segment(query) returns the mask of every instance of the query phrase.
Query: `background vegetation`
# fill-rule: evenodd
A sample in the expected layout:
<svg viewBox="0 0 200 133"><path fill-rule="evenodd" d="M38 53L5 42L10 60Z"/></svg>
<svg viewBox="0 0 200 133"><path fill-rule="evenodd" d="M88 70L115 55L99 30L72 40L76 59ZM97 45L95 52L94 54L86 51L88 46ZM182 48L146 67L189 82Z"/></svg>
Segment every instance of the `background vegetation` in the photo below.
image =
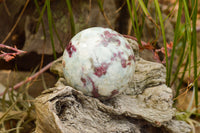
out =
<svg viewBox="0 0 200 133"><path fill-rule="evenodd" d="M125 9L128 13L130 15L122 19L128 19L130 27L128 29L126 33L122 32L124 30L118 31L125 35L129 35L129 37L137 40L141 48L151 51L155 60L166 65L166 85L174 89L174 102L176 103L180 96L186 96L188 92L193 91L187 110L181 110L174 104L179 111L176 118L184 120L191 124L195 131L195 127L199 122L199 110L198 83L200 80L200 71L197 69L200 68L200 60L198 56L198 50L200 46L197 41L198 23L197 25L198 17L198 0L193 0L189 1L185 0L168 1L148 0L127 0L119 2L119 8L115 12L123 12ZM1 94L0 101L0 124L1 132L30 132L34 130L35 124L34 125L35 115L34 106L32 102L34 98L29 95L28 90L32 80L38 77L38 75L43 72L37 73L43 67L44 55L40 65L32 69L32 73L29 77L18 84L10 88L9 87ZM60 47L63 51L66 44L58 32L58 28L56 25L52 11L52 5L57 1L44 0L46 1L34 0L33 9L37 11L37 23L34 27L34 32L37 33L42 26L43 34L45 41L49 35L50 36L51 48L54 60L56 59L61 55L56 50L55 38L58 40ZM14 50L16 54L12 52L1 53L0 57L8 60L9 61L13 59L16 55L21 54L18 48L14 49L8 47L4 47L9 39L12 33L18 25L22 15L26 13L26 8L32 3L28 0L24 4L23 8L10 31L4 39L0 47L8 49ZM80 25L78 27L75 18L77 14L73 14L78 7L73 7L72 1L66 0L64 6L67 10L66 14L68 14L68 22L70 29L70 34L68 38L70 38L82 29ZM107 25L105 26L117 30L108 16L106 11L104 8L105 4L103 0L89 0L87 5L90 12L92 4L96 2L98 6L96 7L102 15ZM148 21L154 27L155 36L149 40L145 40L146 43L142 41L145 37L145 29ZM166 21L173 21L174 29L174 33L173 40L167 40L166 35ZM85 28L93 26L100 26L98 25L92 25L88 24L87 26L82 26ZM193 100L195 101L195 106L192 106ZM45 16L47 14L47 21L46 23ZM48 24L48 29L44 28ZM196 120L192 119L195 115ZM5 2L0 1L2 5ZM165 4L166 10L163 9ZM43 79L42 82L46 82ZM45 70L49 68L48 66ZM89 12L88 16L90 16Z"/></svg>

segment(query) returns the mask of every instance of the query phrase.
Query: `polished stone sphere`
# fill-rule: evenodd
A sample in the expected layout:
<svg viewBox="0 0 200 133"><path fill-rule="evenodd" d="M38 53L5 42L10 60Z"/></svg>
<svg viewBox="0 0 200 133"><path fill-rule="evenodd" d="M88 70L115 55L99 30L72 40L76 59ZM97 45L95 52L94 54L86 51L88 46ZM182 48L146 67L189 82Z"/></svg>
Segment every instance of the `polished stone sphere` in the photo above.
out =
<svg viewBox="0 0 200 133"><path fill-rule="evenodd" d="M115 31L108 28L96 27L92 27L94 28L89 28L82 31L77 34L71 39L64 52L63 57L63 68L64 76L68 84L69 85L87 95L102 99L107 99L115 96L120 93L128 87L133 78L134 73L135 69L135 58L134 53L130 45L126 39L120 34Z"/></svg>

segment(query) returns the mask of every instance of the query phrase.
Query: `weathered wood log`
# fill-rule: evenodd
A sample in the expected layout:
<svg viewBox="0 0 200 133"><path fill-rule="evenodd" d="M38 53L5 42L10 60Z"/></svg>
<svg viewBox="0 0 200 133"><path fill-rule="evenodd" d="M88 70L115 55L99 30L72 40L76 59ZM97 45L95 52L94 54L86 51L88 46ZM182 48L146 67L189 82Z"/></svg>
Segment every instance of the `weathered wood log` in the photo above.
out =
<svg viewBox="0 0 200 133"><path fill-rule="evenodd" d="M53 132L62 133L70 132L68 133L92 133L96 132L105 133L123 132L130 133L136 132L137 133L146 132L150 133L163 132L189 133L192 129L186 122L173 119L176 110L172 106L173 102L172 97L172 90L165 85L165 68L162 64L146 61L139 57L137 43L131 40L128 41L134 46L133 47L136 57L136 71L134 79L129 88L123 93L109 100L100 101L100 100L89 96L85 96L82 92L78 91L71 87L66 85L63 77L62 79L62 70L60 67L61 60L56 63L52 67L53 71L58 73L61 77L58 81L55 87L47 90L35 100L35 105L37 114L36 127L36 132L41 133L55 133Z"/></svg>

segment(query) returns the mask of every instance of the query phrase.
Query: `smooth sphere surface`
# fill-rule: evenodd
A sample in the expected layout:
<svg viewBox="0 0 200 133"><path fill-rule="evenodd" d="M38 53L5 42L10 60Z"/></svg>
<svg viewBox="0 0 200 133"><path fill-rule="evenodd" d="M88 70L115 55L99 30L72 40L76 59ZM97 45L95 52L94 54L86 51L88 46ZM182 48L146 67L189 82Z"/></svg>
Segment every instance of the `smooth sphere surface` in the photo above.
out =
<svg viewBox="0 0 200 133"><path fill-rule="evenodd" d="M82 31L75 35L71 40L67 46L64 52L63 57L63 70L65 78L68 84L78 90L82 91L86 95L87 95L99 98L110 98L120 93L128 87L130 82L133 77L135 69L135 57L132 49L130 45L126 39L120 34L113 30L106 28L96 27L92 27L94 28L89 28Z"/></svg>

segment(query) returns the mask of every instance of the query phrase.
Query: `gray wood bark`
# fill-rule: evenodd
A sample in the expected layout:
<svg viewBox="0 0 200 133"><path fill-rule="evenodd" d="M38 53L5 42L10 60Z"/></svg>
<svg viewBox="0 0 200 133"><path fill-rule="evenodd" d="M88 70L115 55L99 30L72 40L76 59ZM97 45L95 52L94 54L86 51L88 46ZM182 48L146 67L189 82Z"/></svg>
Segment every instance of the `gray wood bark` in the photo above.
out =
<svg viewBox="0 0 200 133"><path fill-rule="evenodd" d="M61 76L54 88L51 88L43 92L44 93L35 100L35 105L37 114L36 129L36 133L69 133L139 133L158 133L163 132L169 133L187 133L191 132L191 128L185 121L179 121L174 119L176 109L172 107L173 101L172 89L165 85L165 68L162 64L146 61L139 57L138 45L135 41L127 40L131 43L136 56L136 70L134 79L129 88L121 94L109 100L103 101L89 96L85 96L82 92L78 91L71 87L66 85L63 76L62 78L61 59L56 62L50 69Z"/></svg>

